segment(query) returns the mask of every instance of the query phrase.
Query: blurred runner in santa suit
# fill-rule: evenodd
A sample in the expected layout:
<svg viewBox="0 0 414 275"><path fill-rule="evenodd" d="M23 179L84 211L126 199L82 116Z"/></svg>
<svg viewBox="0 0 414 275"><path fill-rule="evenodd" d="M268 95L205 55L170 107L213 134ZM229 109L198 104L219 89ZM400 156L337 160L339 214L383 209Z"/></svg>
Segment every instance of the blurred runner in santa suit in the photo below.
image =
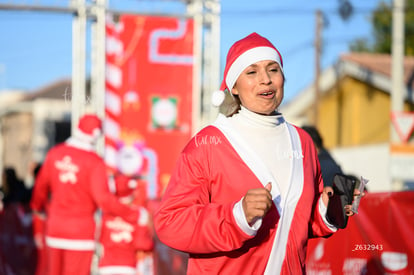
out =
<svg viewBox="0 0 414 275"><path fill-rule="evenodd" d="M96 142L102 132L102 120L93 114L85 114L80 119L77 129L68 140L52 148L48 153L36 179L31 202L31 207L35 215L43 213L47 206L46 221L46 239L48 275L89 275L91 271L91 263L95 248L95 214L98 208L121 217L131 223L137 223L139 219L145 219L149 216L140 214L140 208L121 204L108 188L108 180L105 162L95 151Z"/></svg>
<svg viewBox="0 0 414 275"><path fill-rule="evenodd" d="M101 253L98 266L98 274L103 275L116 275L120 274L125 275L150 275L154 274L151 264L144 265L152 260L152 252L154 245L152 234L152 228L150 224L150 219L147 219L147 223L128 223L118 215L103 211L100 229L99 240L101 247ZM108 182L109 188L118 198L121 203L129 205L138 205L137 200L142 201L146 200L146 196L145 192L146 186L139 177L135 177L122 172L122 167L119 172L110 177ZM145 271L140 273L138 272L137 261L138 256L144 257L138 264L146 266ZM144 210L144 204L140 203Z"/></svg>

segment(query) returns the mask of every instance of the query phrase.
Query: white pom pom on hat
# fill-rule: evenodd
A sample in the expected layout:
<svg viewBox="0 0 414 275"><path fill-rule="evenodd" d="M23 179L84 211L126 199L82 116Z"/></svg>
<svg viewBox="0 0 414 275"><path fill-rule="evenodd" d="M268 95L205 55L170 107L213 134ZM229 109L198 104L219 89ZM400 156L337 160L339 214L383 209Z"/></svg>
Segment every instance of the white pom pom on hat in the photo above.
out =
<svg viewBox="0 0 414 275"><path fill-rule="evenodd" d="M223 81L221 86L220 89L221 90L214 91L212 94L212 105L216 107L218 107L223 103L225 99L225 95L226 85L224 81Z"/></svg>
<svg viewBox="0 0 414 275"><path fill-rule="evenodd" d="M115 182L116 189L115 193L117 196L124 197L129 196L134 192L138 185L137 181L135 179L131 179L127 177L123 177L121 178Z"/></svg>
<svg viewBox="0 0 414 275"><path fill-rule="evenodd" d="M278 63L283 73L283 63L282 56L273 44L266 38L254 32L242 39L234 43L229 50L226 61L223 80L219 91L213 92L212 99L212 104L217 107L219 106L224 102L226 89L230 93L237 79L245 68L254 63L265 60L272 60Z"/></svg>
<svg viewBox="0 0 414 275"><path fill-rule="evenodd" d="M220 90L217 90L212 93L212 105L216 107L218 107L224 102L225 98L225 92Z"/></svg>
<svg viewBox="0 0 414 275"><path fill-rule="evenodd" d="M78 128L75 131L74 136L84 141L92 143L95 142L102 133L102 122L100 118L94 114L84 114L80 119L78 124Z"/></svg>

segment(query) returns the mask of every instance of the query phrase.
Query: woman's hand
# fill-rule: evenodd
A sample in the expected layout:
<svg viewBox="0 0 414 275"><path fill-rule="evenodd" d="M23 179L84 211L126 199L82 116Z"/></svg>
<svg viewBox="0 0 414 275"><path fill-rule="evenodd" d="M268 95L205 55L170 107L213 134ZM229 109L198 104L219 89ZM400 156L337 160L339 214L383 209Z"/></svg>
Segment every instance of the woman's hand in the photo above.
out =
<svg viewBox="0 0 414 275"><path fill-rule="evenodd" d="M272 187L270 182L264 188L260 188L252 189L248 190L246 194L243 199L242 204L245 215L247 221L250 226L259 218L263 218L272 206L272 196L270 192Z"/></svg>
<svg viewBox="0 0 414 275"><path fill-rule="evenodd" d="M323 188L322 197L323 202L326 208L328 206L329 198L333 196L334 192L332 187L331 186L327 186Z"/></svg>
<svg viewBox="0 0 414 275"><path fill-rule="evenodd" d="M352 210L352 205L347 205L343 208L345 209L345 214L349 217L354 215L354 212Z"/></svg>
<svg viewBox="0 0 414 275"><path fill-rule="evenodd" d="M325 186L322 193L322 199L325 206L327 207L329 202L330 197L332 197L334 193L333 188L329 186ZM352 210L352 205L346 205L344 208L347 216L351 216L355 214ZM365 196L365 193L362 193L362 195L358 189L354 189L354 196L361 196L361 197Z"/></svg>
<svg viewBox="0 0 414 275"><path fill-rule="evenodd" d="M352 205L346 205L345 207L345 211L347 216L351 216L355 214L352 210ZM361 198L365 196L365 194L363 191L361 195L361 193L358 189L354 189L354 200L355 200L357 196L361 197Z"/></svg>

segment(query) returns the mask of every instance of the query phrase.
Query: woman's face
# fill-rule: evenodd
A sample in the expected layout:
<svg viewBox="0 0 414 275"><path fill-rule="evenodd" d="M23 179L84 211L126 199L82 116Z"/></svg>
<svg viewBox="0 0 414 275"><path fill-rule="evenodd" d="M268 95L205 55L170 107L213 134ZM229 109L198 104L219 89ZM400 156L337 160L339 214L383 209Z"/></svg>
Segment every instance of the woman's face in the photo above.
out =
<svg viewBox="0 0 414 275"><path fill-rule="evenodd" d="M241 102L241 105L253 112L264 115L268 115L275 111L282 101L284 94L284 78L282 70L277 62L270 60L264 60L253 64L246 68L239 76L232 90L232 94L238 95Z"/></svg>

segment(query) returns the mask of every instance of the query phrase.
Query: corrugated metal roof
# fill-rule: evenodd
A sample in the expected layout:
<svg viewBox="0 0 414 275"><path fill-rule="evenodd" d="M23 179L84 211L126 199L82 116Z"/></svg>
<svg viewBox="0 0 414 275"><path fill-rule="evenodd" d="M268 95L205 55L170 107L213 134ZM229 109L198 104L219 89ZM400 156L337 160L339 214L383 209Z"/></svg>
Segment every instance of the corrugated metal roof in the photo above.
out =
<svg viewBox="0 0 414 275"><path fill-rule="evenodd" d="M369 70L374 72L383 74L391 78L392 64L392 59L391 55L387 54L363 53L348 53L344 54L340 57L341 60L346 61L357 63L362 66ZM404 58L404 79L406 84L414 88L414 56L408 56Z"/></svg>

